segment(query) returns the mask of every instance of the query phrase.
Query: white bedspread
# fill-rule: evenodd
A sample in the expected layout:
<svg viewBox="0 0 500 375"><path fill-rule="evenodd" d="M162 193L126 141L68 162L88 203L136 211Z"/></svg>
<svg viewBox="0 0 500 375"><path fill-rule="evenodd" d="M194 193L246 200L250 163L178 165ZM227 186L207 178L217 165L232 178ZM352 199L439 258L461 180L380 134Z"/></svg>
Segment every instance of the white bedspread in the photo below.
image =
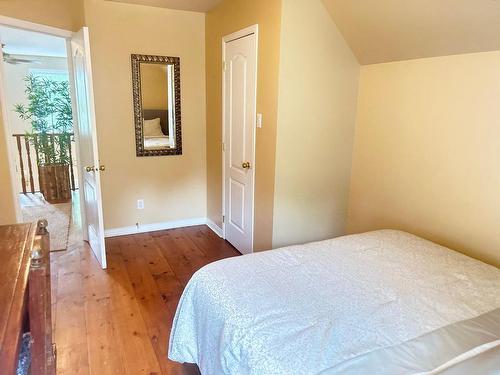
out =
<svg viewBox="0 0 500 375"><path fill-rule="evenodd" d="M144 139L144 148L147 150L160 150L165 149L170 147L170 141L168 136L145 136Z"/></svg>
<svg viewBox="0 0 500 375"><path fill-rule="evenodd" d="M476 317L500 307L500 270L414 236L402 232L386 230L351 236L229 259L210 264L196 273L188 284L180 301L170 339L169 358L179 362L197 363L203 374L230 374L245 375L334 373L343 363L371 351L400 344L447 325Z"/></svg>

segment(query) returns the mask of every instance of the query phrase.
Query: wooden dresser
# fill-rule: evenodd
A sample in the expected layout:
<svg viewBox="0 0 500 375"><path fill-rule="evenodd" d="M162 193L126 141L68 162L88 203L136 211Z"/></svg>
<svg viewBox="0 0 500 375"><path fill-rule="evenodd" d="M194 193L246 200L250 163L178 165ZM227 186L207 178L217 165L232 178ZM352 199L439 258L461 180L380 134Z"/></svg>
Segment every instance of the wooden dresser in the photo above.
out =
<svg viewBox="0 0 500 375"><path fill-rule="evenodd" d="M6 226L0 226L0 364L1 374L10 375L16 373L23 333L30 332L31 336L31 375L55 375L55 348L52 343L50 265L49 255L50 251L49 240L46 221L42 220L37 223Z"/></svg>

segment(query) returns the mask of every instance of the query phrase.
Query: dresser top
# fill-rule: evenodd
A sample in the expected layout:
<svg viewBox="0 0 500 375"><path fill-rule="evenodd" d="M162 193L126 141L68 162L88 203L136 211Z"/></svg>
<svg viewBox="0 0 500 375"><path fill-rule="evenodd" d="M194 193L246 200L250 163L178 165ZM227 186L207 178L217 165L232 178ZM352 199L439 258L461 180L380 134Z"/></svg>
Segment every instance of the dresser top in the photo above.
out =
<svg viewBox="0 0 500 375"><path fill-rule="evenodd" d="M23 313L27 289L30 264L30 253L36 233L37 226L34 222L33 224L23 224L4 226L0 226L0 360L10 357L9 352L14 349L19 339L19 326L22 325Z"/></svg>

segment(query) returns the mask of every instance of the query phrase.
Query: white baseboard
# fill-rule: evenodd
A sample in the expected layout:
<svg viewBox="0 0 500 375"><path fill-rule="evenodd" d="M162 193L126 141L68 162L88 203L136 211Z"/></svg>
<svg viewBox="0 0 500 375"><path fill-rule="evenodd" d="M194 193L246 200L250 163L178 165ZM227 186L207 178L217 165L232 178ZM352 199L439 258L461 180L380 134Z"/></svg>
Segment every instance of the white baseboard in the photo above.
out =
<svg viewBox="0 0 500 375"><path fill-rule="evenodd" d="M105 231L105 237L115 237L143 233L172 229L186 227L201 225L208 225L211 229L215 231L207 222L207 218L196 218L192 219L166 222L161 223L147 224L136 226L132 226L119 228L107 229Z"/></svg>
<svg viewBox="0 0 500 375"><path fill-rule="evenodd" d="M208 218L206 220L206 225L215 233L220 237L222 238L223 236L223 231L215 222Z"/></svg>

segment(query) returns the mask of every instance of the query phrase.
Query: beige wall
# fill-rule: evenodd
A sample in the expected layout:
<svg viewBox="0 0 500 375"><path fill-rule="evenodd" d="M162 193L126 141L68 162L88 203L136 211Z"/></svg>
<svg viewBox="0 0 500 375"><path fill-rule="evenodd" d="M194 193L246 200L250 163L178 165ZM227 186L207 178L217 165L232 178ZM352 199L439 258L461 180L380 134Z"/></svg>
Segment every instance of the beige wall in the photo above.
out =
<svg viewBox="0 0 500 375"><path fill-rule="evenodd" d="M16 18L32 22L74 31L80 29L84 24L83 0L0 0L0 15Z"/></svg>
<svg viewBox="0 0 500 375"><path fill-rule="evenodd" d="M102 181L105 227L109 229L135 225L136 221L143 224L206 217L205 72L204 14L185 12L98 0L86 0L86 21L90 30L97 122L101 163L107 165ZM181 88L183 155L141 158L135 157L135 148L130 55L133 53L173 56L179 56L181 60ZM145 199L145 211L136 210L136 199Z"/></svg>
<svg viewBox="0 0 500 375"><path fill-rule="evenodd" d="M222 118L221 110L222 106L221 92L222 72L222 54L221 49L222 37L254 24L259 24L259 51L257 101L257 112L263 114L264 120L263 128L257 129L256 148L256 169L254 246L257 251L271 248L272 244L275 155L276 138L280 37L281 0L226 0L206 15L206 48L207 132L207 179L208 217L221 226L222 204L222 154L221 150Z"/></svg>
<svg viewBox="0 0 500 375"><path fill-rule="evenodd" d="M500 265L500 171L498 166L500 158L500 68L500 51L383 64L363 67L361 73L358 119L355 142L349 212L349 232L358 232L383 228L393 228L405 230L453 248L474 257Z"/></svg>
<svg viewBox="0 0 500 375"><path fill-rule="evenodd" d="M360 66L320 0L283 0L280 71L279 103L276 159L273 247L330 238L344 234L346 223L356 111L358 84Z"/></svg>

